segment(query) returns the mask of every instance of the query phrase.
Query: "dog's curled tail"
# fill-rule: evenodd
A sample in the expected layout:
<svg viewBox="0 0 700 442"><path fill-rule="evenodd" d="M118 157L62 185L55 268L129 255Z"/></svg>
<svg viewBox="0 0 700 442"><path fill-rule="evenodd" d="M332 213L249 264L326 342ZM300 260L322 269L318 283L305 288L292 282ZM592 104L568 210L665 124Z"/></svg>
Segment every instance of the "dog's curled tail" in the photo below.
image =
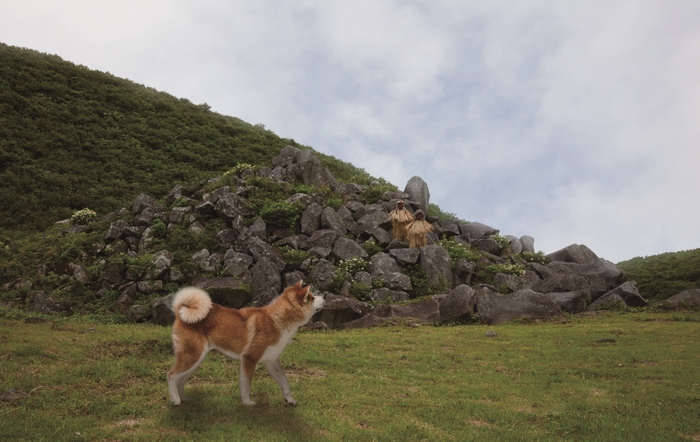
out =
<svg viewBox="0 0 700 442"><path fill-rule="evenodd" d="M207 292L199 288L193 287L184 287L176 295L173 301L173 310L180 319L186 323L193 324L198 322L204 319L212 308L212 302L210 297Z"/></svg>

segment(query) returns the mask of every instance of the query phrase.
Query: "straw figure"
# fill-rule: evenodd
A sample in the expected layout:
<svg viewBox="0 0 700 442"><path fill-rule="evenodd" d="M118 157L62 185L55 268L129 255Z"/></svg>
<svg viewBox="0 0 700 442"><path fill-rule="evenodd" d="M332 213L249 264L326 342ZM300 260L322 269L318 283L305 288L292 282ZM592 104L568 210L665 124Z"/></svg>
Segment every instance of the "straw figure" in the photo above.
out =
<svg viewBox="0 0 700 442"><path fill-rule="evenodd" d="M414 217L405 207L403 201L397 201L395 209L388 214L392 223L392 232L394 237L400 241L407 241L407 231L406 229L408 224L413 221Z"/></svg>
<svg viewBox="0 0 700 442"><path fill-rule="evenodd" d="M414 215L415 219L406 227L407 234L407 238L409 242L409 247L414 248L419 248L425 246L427 242L426 234L433 230L433 226L424 219L424 215L421 210L417 210Z"/></svg>

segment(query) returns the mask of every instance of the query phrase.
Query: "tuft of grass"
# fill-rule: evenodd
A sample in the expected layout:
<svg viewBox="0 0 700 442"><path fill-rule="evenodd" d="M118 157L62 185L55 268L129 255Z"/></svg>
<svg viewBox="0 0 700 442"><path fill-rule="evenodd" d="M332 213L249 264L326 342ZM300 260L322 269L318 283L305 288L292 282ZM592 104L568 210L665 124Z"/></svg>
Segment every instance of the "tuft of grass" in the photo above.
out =
<svg viewBox="0 0 700 442"><path fill-rule="evenodd" d="M606 311L593 317L573 317L561 324L546 323L417 327L416 321L396 321L397 325L363 330L301 332L280 358L299 406L286 407L278 387L262 367L256 371L251 393L258 406L251 408L241 405L238 393L238 363L211 351L185 388L192 401L176 407L168 403L165 375L172 363L169 328L146 325L107 325L75 319L33 324L0 318L0 392L13 388L27 394L11 402L0 402L0 440L251 440L274 441L297 440L324 441L367 440L503 441L616 440L664 441L689 440L700 437L700 374L697 370L698 312L688 312L681 321L672 319L678 314L642 311L622 315ZM496 331L496 337L487 337L488 331Z"/></svg>

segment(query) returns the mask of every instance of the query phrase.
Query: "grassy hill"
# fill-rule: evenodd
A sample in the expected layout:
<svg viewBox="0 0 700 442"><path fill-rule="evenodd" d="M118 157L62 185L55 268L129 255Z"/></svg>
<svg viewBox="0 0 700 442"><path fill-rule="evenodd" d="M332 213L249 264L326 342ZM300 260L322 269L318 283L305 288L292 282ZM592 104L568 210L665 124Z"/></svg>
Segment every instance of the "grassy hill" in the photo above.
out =
<svg viewBox="0 0 700 442"><path fill-rule="evenodd" d="M58 220L68 218L73 211L88 207L102 214L118 209L142 192L158 198L164 196L176 183L185 185L215 176L240 163L266 166L285 144L306 149L293 140L281 138L260 125L252 125L237 118L211 112L206 104L198 105L112 75L67 62L58 57L0 43L0 203L0 234L13 236L20 232L39 232ZM338 179L359 182L370 179L366 172L332 157L316 153Z"/></svg>
<svg viewBox="0 0 700 442"><path fill-rule="evenodd" d="M636 281L640 292L644 298L650 301L657 301L665 299L687 289L700 288L700 249L691 250L672 253L667 253L645 257L637 257L617 264L622 270L626 272L630 279Z"/></svg>

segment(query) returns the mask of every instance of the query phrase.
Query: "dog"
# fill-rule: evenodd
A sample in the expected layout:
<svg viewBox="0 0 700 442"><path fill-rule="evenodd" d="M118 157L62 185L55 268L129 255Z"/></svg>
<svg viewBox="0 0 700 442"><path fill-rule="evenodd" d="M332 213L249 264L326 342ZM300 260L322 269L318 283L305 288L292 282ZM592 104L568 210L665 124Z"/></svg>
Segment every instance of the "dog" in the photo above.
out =
<svg viewBox="0 0 700 442"><path fill-rule="evenodd" d="M291 395L291 390L279 360L280 355L291 340L300 326L306 324L325 304L323 297L313 295L309 286L304 287L302 281L287 288L267 306L255 308L232 309L212 302L207 292L195 287L187 287L180 290L174 298L173 307L176 317L172 330L172 337L175 360L174 365L167 375L170 399L175 406L185 400L184 385L206 356L209 351L214 349L234 359L241 360L239 382L240 394L243 404L252 406L256 404L250 398L250 385L256 365L262 363L281 389L286 403L293 406L297 404Z"/></svg>

